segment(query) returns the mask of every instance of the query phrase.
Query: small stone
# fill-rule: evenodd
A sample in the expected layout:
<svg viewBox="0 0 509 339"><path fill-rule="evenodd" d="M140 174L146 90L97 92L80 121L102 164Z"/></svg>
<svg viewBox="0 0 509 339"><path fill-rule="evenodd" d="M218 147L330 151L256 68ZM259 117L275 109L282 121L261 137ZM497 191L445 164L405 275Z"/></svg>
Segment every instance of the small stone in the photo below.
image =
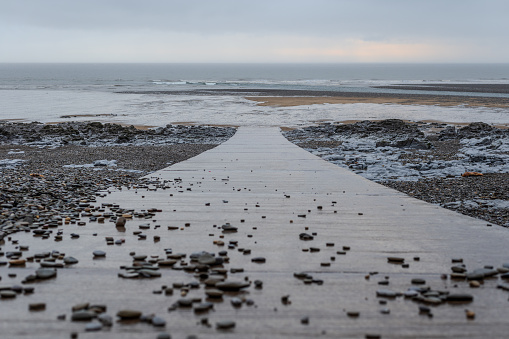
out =
<svg viewBox="0 0 509 339"><path fill-rule="evenodd" d="M231 329L235 327L235 322L233 321L226 320L224 321L220 321L216 323L216 328L222 330Z"/></svg>
<svg viewBox="0 0 509 339"><path fill-rule="evenodd" d="M101 250L96 250L94 251L93 252L93 256L96 257L104 257L106 256L106 252L105 252Z"/></svg>
<svg viewBox="0 0 509 339"><path fill-rule="evenodd" d="M405 259L401 257L389 257L387 258L388 262L393 263L403 263Z"/></svg>
<svg viewBox="0 0 509 339"><path fill-rule="evenodd" d="M474 312L470 310L465 310L466 315L467 319L475 319L475 312Z"/></svg>
<svg viewBox="0 0 509 339"><path fill-rule="evenodd" d="M233 281L225 281L223 282L219 282L215 284L215 287L223 291L238 291L242 289L250 286L250 284L249 283Z"/></svg>
<svg viewBox="0 0 509 339"><path fill-rule="evenodd" d="M360 313L361 312L355 311L348 311L347 314L347 316L354 318L355 318L359 317Z"/></svg>
<svg viewBox="0 0 509 339"><path fill-rule="evenodd" d="M255 263L264 263L266 262L266 258L262 257L254 257L256 258L252 258L251 261Z"/></svg>
<svg viewBox="0 0 509 339"><path fill-rule="evenodd" d="M113 325L113 319L110 315L103 313L102 313L98 315L97 319L105 326L109 327Z"/></svg>
<svg viewBox="0 0 509 339"><path fill-rule="evenodd" d="M306 316L306 317L301 318L300 322L302 323L300 324L307 325L309 324L309 317Z"/></svg>
<svg viewBox="0 0 509 339"><path fill-rule="evenodd" d="M473 288L477 288L481 286L481 283L477 280L473 280L469 282L469 286Z"/></svg>
<svg viewBox="0 0 509 339"><path fill-rule="evenodd" d="M95 318L96 317L96 313L91 311L85 310L81 310L79 311L73 312L71 318L72 321L89 321Z"/></svg>
<svg viewBox="0 0 509 339"><path fill-rule="evenodd" d="M419 307L419 313L424 314L429 314L431 311L430 307L421 305Z"/></svg>
<svg viewBox="0 0 509 339"><path fill-rule="evenodd" d="M449 294L446 300L449 302L472 302L473 300L473 296L469 294Z"/></svg>
<svg viewBox="0 0 509 339"><path fill-rule="evenodd" d="M151 320L152 325L158 327L164 327L166 324L166 320L163 319L163 318L156 316L154 316Z"/></svg>
<svg viewBox="0 0 509 339"><path fill-rule="evenodd" d="M207 289L209 290L205 290L205 294L210 298L222 298L224 293L223 291L216 289Z"/></svg>
<svg viewBox="0 0 509 339"><path fill-rule="evenodd" d="M376 295L379 297L393 298L397 297L398 293L395 292L391 290L386 289L376 290Z"/></svg>
<svg viewBox="0 0 509 339"><path fill-rule="evenodd" d="M75 258L71 256L67 257L63 257L65 258L63 260L65 264L70 265L77 264L79 262L78 259Z"/></svg>
<svg viewBox="0 0 509 339"><path fill-rule="evenodd" d="M419 278L415 278L411 280L411 283L415 285L421 285L426 284L426 281L423 279Z"/></svg>
<svg viewBox="0 0 509 339"><path fill-rule="evenodd" d="M0 291L0 298L3 298L8 299L15 298L17 294L16 292L8 290L2 290L4 291Z"/></svg>
<svg viewBox="0 0 509 339"><path fill-rule="evenodd" d="M121 318L122 319L138 319L141 317L142 313L142 312L136 310L124 309L126 310L121 310L117 312L117 316Z"/></svg>
<svg viewBox="0 0 509 339"><path fill-rule="evenodd" d="M242 302L243 303L241 299L236 297L233 297L230 301L233 307L237 307L237 308L242 306Z"/></svg>
<svg viewBox="0 0 509 339"><path fill-rule="evenodd" d="M117 226L115 227L124 227L126 223L126 218L122 216L118 218L115 225Z"/></svg>
<svg viewBox="0 0 509 339"><path fill-rule="evenodd" d="M32 311L42 311L46 309L46 304L44 303L33 303L29 304L29 310Z"/></svg>
<svg viewBox="0 0 509 339"><path fill-rule="evenodd" d="M99 331L101 330L103 326L102 323L96 320L95 320L91 322L86 324L85 329L85 331Z"/></svg>
<svg viewBox="0 0 509 339"><path fill-rule="evenodd" d="M47 279L55 277L57 274L57 272L55 268L38 268L35 273L37 278L40 279Z"/></svg>
<svg viewBox="0 0 509 339"><path fill-rule="evenodd" d="M171 335L170 334L165 332L162 332L157 335L156 339L171 339Z"/></svg>

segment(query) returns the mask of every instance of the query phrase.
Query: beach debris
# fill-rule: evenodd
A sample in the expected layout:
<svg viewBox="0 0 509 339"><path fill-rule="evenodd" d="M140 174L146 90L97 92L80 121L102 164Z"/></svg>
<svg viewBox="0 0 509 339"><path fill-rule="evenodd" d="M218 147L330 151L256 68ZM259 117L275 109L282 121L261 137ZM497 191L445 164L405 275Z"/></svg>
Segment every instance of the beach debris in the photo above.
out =
<svg viewBox="0 0 509 339"><path fill-rule="evenodd" d="M464 177L477 176L483 176L483 174L479 172L465 172L460 176Z"/></svg>

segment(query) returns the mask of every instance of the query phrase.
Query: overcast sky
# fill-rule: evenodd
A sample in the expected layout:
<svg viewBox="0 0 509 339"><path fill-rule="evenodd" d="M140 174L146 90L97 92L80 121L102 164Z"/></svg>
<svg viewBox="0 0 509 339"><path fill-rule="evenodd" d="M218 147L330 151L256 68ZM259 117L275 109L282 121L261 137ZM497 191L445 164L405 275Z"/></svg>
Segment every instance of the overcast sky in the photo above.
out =
<svg viewBox="0 0 509 339"><path fill-rule="evenodd" d="M509 0L0 0L0 62L488 62L509 62Z"/></svg>

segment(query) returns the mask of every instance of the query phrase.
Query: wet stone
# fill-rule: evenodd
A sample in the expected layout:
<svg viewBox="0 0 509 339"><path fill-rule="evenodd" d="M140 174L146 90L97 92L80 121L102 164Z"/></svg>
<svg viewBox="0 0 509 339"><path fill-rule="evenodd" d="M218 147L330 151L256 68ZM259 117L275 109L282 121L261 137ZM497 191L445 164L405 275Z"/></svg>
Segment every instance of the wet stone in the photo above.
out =
<svg viewBox="0 0 509 339"><path fill-rule="evenodd" d="M222 282L215 283L215 287L220 290L225 291L238 291L242 289L250 286L250 284L249 283L234 281L226 281Z"/></svg>
<svg viewBox="0 0 509 339"><path fill-rule="evenodd" d="M473 300L473 296L469 294L449 294L446 300L449 302L472 302Z"/></svg>
<svg viewBox="0 0 509 339"><path fill-rule="evenodd" d="M2 290L4 291L0 291L0 298L5 299L11 299L16 297L17 295L17 293L13 291L7 290Z"/></svg>
<svg viewBox="0 0 509 339"><path fill-rule="evenodd" d="M91 311L85 310L78 310L80 311L73 312L71 318L72 321L89 321L95 318L96 317L96 313Z"/></svg>
<svg viewBox="0 0 509 339"><path fill-rule="evenodd" d="M85 331L99 331L101 330L103 326L102 323L96 320L95 320L91 322L86 324L85 329Z"/></svg>
<svg viewBox="0 0 509 339"><path fill-rule="evenodd" d="M37 279L49 279L54 277L58 274L57 273L56 269L52 268L38 268L35 273Z"/></svg>
<svg viewBox="0 0 509 339"><path fill-rule="evenodd" d="M387 259L389 263L402 263L406 260L404 258L400 257L388 257Z"/></svg>
<svg viewBox="0 0 509 339"><path fill-rule="evenodd" d="M94 251L93 252L93 256L96 257L104 257L106 256L106 252L105 252L101 250L96 250Z"/></svg>
<svg viewBox="0 0 509 339"><path fill-rule="evenodd" d="M422 285L426 284L426 281L423 279L419 278L415 278L411 280L411 283L415 285Z"/></svg>
<svg viewBox="0 0 509 339"><path fill-rule="evenodd" d="M219 329L223 330L230 329L234 328L236 324L235 323L234 321L224 320L225 321L220 321L216 323L216 328Z"/></svg>
<svg viewBox="0 0 509 339"><path fill-rule="evenodd" d="M117 317L121 318L122 319L138 319L141 317L142 313L142 312L135 310L125 309L117 312Z"/></svg>
<svg viewBox="0 0 509 339"><path fill-rule="evenodd" d="M70 265L77 264L79 261L75 258L71 256L67 257L63 257L65 258L63 260L65 264Z"/></svg>
<svg viewBox="0 0 509 339"><path fill-rule="evenodd" d="M154 316L151 320L152 325L158 327L164 327L166 324L166 320L163 319L163 318L156 316Z"/></svg>

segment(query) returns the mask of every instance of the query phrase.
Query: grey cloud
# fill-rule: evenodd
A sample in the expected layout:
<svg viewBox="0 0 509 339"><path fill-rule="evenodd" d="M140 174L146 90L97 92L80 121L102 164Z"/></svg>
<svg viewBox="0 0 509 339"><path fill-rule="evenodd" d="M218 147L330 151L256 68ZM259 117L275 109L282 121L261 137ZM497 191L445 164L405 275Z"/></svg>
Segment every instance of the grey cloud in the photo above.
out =
<svg viewBox="0 0 509 339"><path fill-rule="evenodd" d="M259 0L255 1L227 0L186 1L178 0L169 1L157 0L137 1L131 0L104 1L92 0L80 1L58 0L1 1L0 20L6 23L66 30L72 29L97 31L118 30L154 30L205 34L284 34L308 36L349 37L370 40L387 40L454 37L469 38L488 35L505 37L508 26L505 16L509 11L509 2L502 0L473 1L469 0L439 0L423 1L401 0L366 0L352 1L330 0Z"/></svg>

